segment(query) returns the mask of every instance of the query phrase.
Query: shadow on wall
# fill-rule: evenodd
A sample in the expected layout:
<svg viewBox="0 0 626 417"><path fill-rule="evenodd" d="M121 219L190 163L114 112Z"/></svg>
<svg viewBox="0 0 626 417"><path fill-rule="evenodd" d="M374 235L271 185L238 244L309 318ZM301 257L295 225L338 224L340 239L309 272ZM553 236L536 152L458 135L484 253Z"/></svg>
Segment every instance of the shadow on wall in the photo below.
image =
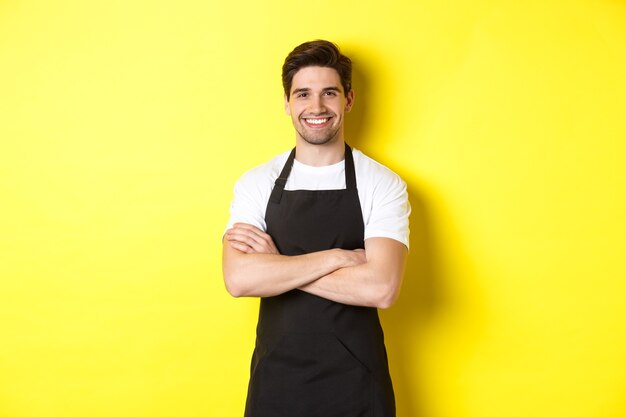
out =
<svg viewBox="0 0 626 417"><path fill-rule="evenodd" d="M392 308L380 312L390 364L396 396L398 417L429 417L423 408L423 395L425 391L421 385L426 380L421 372L421 337L430 321L440 308L442 299L442 292L433 261L434 251L430 225L428 207L416 188L408 183L410 201L412 209L410 220L411 233L410 238L410 251L400 297Z"/></svg>
<svg viewBox="0 0 626 417"><path fill-rule="evenodd" d="M355 92L355 104L346 118L345 116L344 135L347 143L354 148L361 149L360 144L365 132L368 131L366 124L369 119L367 113L368 98L369 85L367 76L360 66L353 67L352 80L353 89Z"/></svg>

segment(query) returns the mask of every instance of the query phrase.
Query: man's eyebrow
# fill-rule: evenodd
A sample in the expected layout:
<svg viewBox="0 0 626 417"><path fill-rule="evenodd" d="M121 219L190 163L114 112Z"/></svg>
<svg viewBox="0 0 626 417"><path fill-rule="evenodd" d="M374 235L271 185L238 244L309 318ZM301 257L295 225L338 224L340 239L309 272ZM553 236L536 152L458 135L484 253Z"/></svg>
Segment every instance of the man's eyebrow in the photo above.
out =
<svg viewBox="0 0 626 417"><path fill-rule="evenodd" d="M335 92L341 93L341 89L339 87L335 86L330 86L332 87L326 87L322 89L322 92L333 91L337 91ZM309 88L296 88L298 89L294 89L291 93L291 95L294 95L301 92L309 92L312 90Z"/></svg>
<svg viewBox="0 0 626 417"><path fill-rule="evenodd" d="M310 91L310 88L297 88L290 93L293 95L302 92L306 92Z"/></svg>

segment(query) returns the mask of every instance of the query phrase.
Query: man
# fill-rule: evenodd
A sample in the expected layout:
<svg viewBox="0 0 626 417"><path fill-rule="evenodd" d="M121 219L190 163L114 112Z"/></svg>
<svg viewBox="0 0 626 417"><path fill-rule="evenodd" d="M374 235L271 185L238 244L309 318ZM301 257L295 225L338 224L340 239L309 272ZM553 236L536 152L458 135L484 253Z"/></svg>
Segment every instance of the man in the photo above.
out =
<svg viewBox="0 0 626 417"><path fill-rule="evenodd" d="M398 296L407 254L409 206L405 183L390 170L350 147L344 141L344 116L354 104L354 93L351 87L351 61L330 42L320 40L301 44L288 55L283 66L283 82L286 113L291 117L296 133L295 148L244 174L236 184L230 222L223 242L223 270L226 287L231 295L261 297L256 346L253 354L245 417L395 417L395 402L377 308L389 308Z"/></svg>

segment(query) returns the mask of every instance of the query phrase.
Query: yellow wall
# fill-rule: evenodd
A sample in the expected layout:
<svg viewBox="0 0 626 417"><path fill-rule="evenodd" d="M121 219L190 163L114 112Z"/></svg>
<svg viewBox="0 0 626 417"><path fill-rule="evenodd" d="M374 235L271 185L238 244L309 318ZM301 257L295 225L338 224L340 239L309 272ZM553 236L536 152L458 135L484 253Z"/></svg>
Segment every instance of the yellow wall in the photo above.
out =
<svg viewBox="0 0 626 417"><path fill-rule="evenodd" d="M279 70L285 55L300 41L326 37L339 43L354 60L357 103L348 126L348 141L400 173L409 185L413 207L410 263L400 301L383 315L400 417L626 417L626 262L626 167L626 4L622 1L356 1L280 2L3 0L0 11L0 417L141 417L242 416L258 301L230 298L223 288L220 263L221 238L234 182L242 172L293 145L292 125L283 113Z"/></svg>

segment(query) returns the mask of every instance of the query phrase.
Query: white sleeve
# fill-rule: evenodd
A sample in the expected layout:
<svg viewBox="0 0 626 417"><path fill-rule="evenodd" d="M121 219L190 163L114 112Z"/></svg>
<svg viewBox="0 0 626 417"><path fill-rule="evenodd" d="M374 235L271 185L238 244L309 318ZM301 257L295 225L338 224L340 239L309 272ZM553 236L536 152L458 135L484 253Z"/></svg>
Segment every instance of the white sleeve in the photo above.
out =
<svg viewBox="0 0 626 417"><path fill-rule="evenodd" d="M267 206L274 184L275 179L277 178L282 167L290 152L286 151L264 164L258 166L244 173L235 184L234 189L234 197L230 206L230 216L229 221L225 230L231 228L234 223L246 223L255 226L264 231L266 231L265 217Z"/></svg>
<svg viewBox="0 0 626 417"><path fill-rule="evenodd" d="M265 215L266 208L269 195L262 182L254 175L250 171L241 177L235 184L234 189L234 197L230 206L230 218L226 229L231 228L234 223L246 223L255 226L264 231L266 230ZM271 185L269 190L271 193Z"/></svg>
<svg viewBox="0 0 626 417"><path fill-rule="evenodd" d="M259 200L255 198L253 190L247 189L240 179L235 185L234 190L234 197L230 206L230 218L227 227L227 229L232 227L234 223L246 223L255 226L264 231L265 229L264 213L265 209L261 205Z"/></svg>
<svg viewBox="0 0 626 417"><path fill-rule="evenodd" d="M365 226L364 239L375 237L386 237L399 241L409 248L409 217L411 210L408 196L406 183L397 175L389 170L388 175L379 176L374 186L371 207L371 212Z"/></svg>

